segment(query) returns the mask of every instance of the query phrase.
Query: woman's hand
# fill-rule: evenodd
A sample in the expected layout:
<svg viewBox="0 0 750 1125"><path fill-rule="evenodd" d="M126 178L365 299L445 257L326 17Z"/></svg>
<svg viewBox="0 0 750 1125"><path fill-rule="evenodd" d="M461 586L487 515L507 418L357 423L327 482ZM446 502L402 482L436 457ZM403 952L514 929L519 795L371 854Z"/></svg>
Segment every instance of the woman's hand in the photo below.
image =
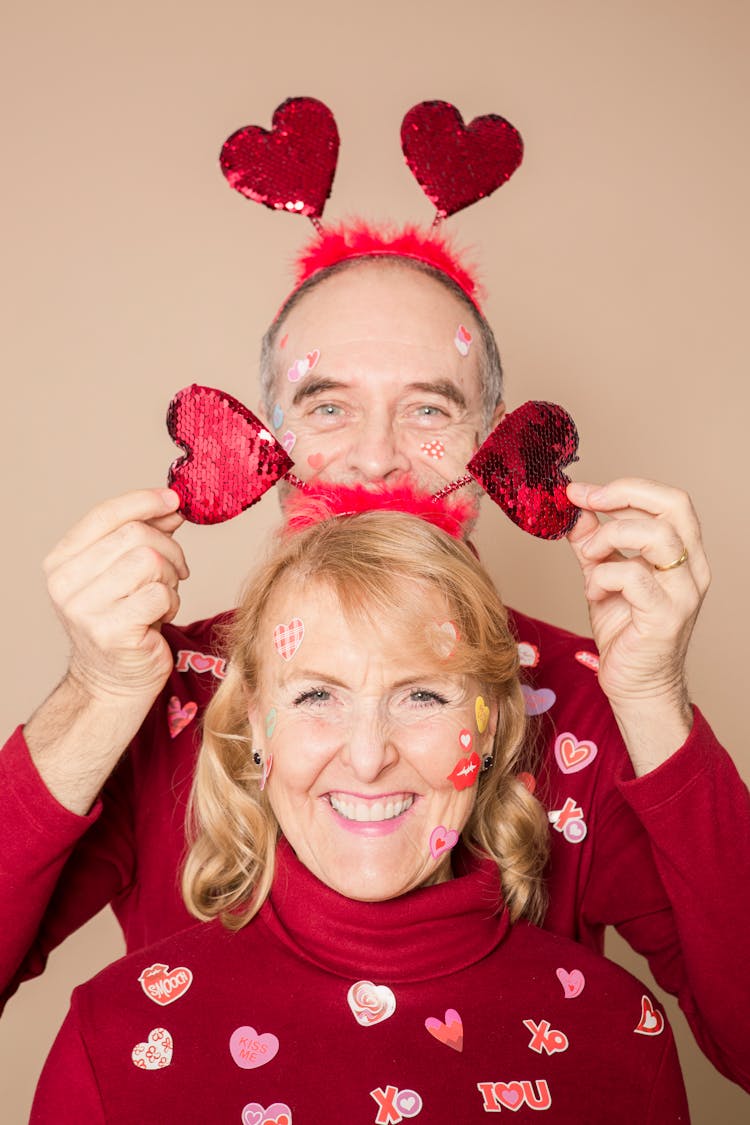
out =
<svg viewBox="0 0 750 1125"><path fill-rule="evenodd" d="M623 478L602 486L578 482L568 485L568 497L584 511L568 538L582 570L593 635L600 653L599 682L609 699L639 774L664 760L685 741L692 722L685 675L686 653L696 617L710 582L710 571L702 543L698 519L689 496L678 489L640 478Z"/></svg>

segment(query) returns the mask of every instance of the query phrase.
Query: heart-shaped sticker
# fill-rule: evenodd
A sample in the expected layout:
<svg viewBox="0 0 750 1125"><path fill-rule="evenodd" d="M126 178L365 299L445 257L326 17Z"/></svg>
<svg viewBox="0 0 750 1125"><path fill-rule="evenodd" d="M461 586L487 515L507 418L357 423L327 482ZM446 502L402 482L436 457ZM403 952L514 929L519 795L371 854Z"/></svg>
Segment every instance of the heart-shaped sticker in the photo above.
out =
<svg viewBox="0 0 750 1125"><path fill-rule="evenodd" d="M592 763L598 752L598 746L591 740L579 740L571 732L563 732L555 739L554 752L558 765L562 772L568 774L579 772Z"/></svg>
<svg viewBox="0 0 750 1125"><path fill-rule="evenodd" d="M430 836L429 846L431 854L435 860L452 849L458 841L458 832L453 829L446 829L442 824L434 829Z"/></svg>
<svg viewBox="0 0 750 1125"><path fill-rule="evenodd" d="M569 972L562 968L558 968L555 973L563 987L565 998L574 998L580 995L585 986L585 979L583 974L580 970L576 969Z"/></svg>
<svg viewBox="0 0 750 1125"><path fill-rule="evenodd" d="M237 1066L243 1069L254 1069L266 1065L275 1057L279 1050L279 1040L274 1034L270 1033L259 1034L253 1026L240 1026L232 1034L229 1041L229 1049L233 1059Z"/></svg>
<svg viewBox="0 0 750 1125"><path fill-rule="evenodd" d="M166 964L155 963L142 971L138 979L145 994L153 1001L161 1006L165 1006L180 998L189 989L193 979L192 971L183 966L170 970Z"/></svg>
<svg viewBox="0 0 750 1125"><path fill-rule="evenodd" d="M487 438L468 464L467 470L513 522L523 530L537 537L549 540L560 539L572 529L581 512L567 497L566 487L570 480L562 471L577 458L578 434L572 418L560 405L546 402L532 401L524 404L506 416Z"/></svg>
<svg viewBox="0 0 750 1125"><path fill-rule="evenodd" d="M520 1082L514 1081L509 1083L500 1082L496 1082L494 1086L494 1093L496 1100L500 1101L504 1107L508 1108L514 1111L520 1108L524 1101L525 1096L523 1087Z"/></svg>
<svg viewBox="0 0 750 1125"><path fill-rule="evenodd" d="M277 1102L265 1107L258 1102L248 1103L243 1109L241 1119L242 1125L292 1125L292 1111L286 1103Z"/></svg>
<svg viewBox="0 0 750 1125"><path fill-rule="evenodd" d="M167 718L168 726L171 738L176 738L183 729L189 725L197 713L197 703L190 701L183 706L177 696L171 696L167 705Z"/></svg>
<svg viewBox="0 0 750 1125"><path fill-rule="evenodd" d="M285 661L289 661L296 653L304 637L304 622L299 618L293 618L288 624L280 623L273 630L273 641L275 649Z"/></svg>
<svg viewBox="0 0 750 1125"><path fill-rule="evenodd" d="M445 1020L443 1021L431 1016L425 1020L425 1027L432 1036L440 1042L459 1052L463 1051L463 1025L459 1013L452 1008L445 1011Z"/></svg>
<svg viewBox="0 0 750 1125"><path fill-rule="evenodd" d="M451 215L493 192L510 178L521 162L523 154L523 142L515 127L499 115L491 114L475 118L466 126L456 107L445 101L425 101L411 108L404 117L401 128L402 149L409 168L424 192L435 205L440 216Z"/></svg>
<svg viewBox="0 0 750 1125"><path fill-rule="evenodd" d="M490 714L490 709L486 704L482 696L477 696L475 703L475 717L479 733L483 734L489 724Z"/></svg>
<svg viewBox="0 0 750 1125"><path fill-rule="evenodd" d="M137 1068L147 1070L159 1070L170 1065L173 1053L173 1040L169 1032L163 1028L155 1028L149 1034L147 1041L137 1044L133 1049L131 1055L132 1060Z"/></svg>
<svg viewBox="0 0 750 1125"><path fill-rule="evenodd" d="M556 694L550 689L542 688L536 690L527 685L521 685L521 689L524 699L526 714L530 716L536 716L544 713L552 707L556 700Z"/></svg>
<svg viewBox="0 0 750 1125"><path fill-rule="evenodd" d="M288 454L254 414L233 397L219 390L194 384L177 393L169 405L166 424L172 439L186 453L172 462L167 483L181 498L180 511L188 521L199 524L216 524L232 518L253 504L294 465Z"/></svg>
<svg viewBox="0 0 750 1125"><path fill-rule="evenodd" d="M634 1030L637 1033L651 1036L655 1036L661 1034L665 1026L665 1021L664 1016L661 1011L655 1009L652 1002L648 996L642 995L642 1003L641 1016L638 1024Z"/></svg>
<svg viewBox="0 0 750 1125"><path fill-rule="evenodd" d="M392 990L386 985L377 986L369 980L361 980L351 986L347 994L347 1000L354 1017L361 1026L366 1027L382 1022L392 1016L396 1008L396 999Z"/></svg>
<svg viewBox="0 0 750 1125"><path fill-rule="evenodd" d="M232 187L243 195L270 208L319 218L330 194L338 156L339 136L333 114L322 102L308 97L296 97L285 100L274 112L270 131L257 126L249 126L239 129L228 138L221 151L220 162L223 173Z"/></svg>

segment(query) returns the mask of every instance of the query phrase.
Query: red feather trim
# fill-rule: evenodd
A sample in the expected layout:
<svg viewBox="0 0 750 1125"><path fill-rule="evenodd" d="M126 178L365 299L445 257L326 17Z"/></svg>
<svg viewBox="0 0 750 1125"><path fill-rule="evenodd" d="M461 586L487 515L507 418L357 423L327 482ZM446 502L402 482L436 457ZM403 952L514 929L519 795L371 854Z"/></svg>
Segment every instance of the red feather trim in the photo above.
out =
<svg viewBox="0 0 750 1125"><path fill-rule="evenodd" d="M394 256L417 260L431 266L451 278L463 291L481 314L480 299L485 297L473 268L467 263L448 237L433 230L425 230L411 224L398 228L388 224L374 225L362 220L354 220L335 227L325 228L302 248L296 259L296 279L294 292L307 280L320 270L346 260L363 257Z"/></svg>
<svg viewBox="0 0 750 1125"><path fill-rule="evenodd" d="M299 531L330 518L355 515L371 511L396 511L415 515L440 528L457 539L463 539L467 525L478 517L478 504L476 498L471 496L459 497L454 493L437 501L428 493L418 491L410 482L404 481L395 486L384 484L377 487L354 486L320 483L306 483L303 491L291 494L285 502L286 526L289 531Z"/></svg>

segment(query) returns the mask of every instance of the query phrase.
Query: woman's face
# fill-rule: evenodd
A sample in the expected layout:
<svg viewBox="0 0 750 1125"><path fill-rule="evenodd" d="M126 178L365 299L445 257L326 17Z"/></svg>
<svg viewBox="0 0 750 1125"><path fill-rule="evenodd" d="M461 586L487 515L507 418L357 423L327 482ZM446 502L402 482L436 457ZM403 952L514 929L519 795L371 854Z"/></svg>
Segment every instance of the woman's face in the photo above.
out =
<svg viewBox="0 0 750 1125"><path fill-rule="evenodd" d="M479 682L450 670L451 629L445 605L437 593L414 586L414 613L374 624L347 621L333 593L315 583L300 591L283 590L268 607L261 691L250 713L255 740L270 768L265 791L282 830L302 863L324 883L350 898L368 901L387 900L421 885L450 878L450 851L465 825L474 804L481 760L490 751L497 722L496 708L487 708ZM433 648L428 642L430 635L440 639Z"/></svg>

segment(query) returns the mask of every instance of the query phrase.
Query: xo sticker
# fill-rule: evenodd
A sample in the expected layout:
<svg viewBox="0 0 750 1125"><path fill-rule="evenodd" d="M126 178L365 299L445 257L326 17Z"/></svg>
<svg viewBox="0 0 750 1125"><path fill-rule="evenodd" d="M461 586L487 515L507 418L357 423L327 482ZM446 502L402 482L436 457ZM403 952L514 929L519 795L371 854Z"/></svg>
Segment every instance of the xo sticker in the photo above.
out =
<svg viewBox="0 0 750 1125"><path fill-rule="evenodd" d="M416 1117L421 1111L423 1104L421 1096L415 1091L411 1089L399 1090L396 1086L388 1085L385 1089L380 1088L370 1091L370 1095L375 1101L378 1107L378 1112L374 1120L377 1125L398 1125L403 1119Z"/></svg>

